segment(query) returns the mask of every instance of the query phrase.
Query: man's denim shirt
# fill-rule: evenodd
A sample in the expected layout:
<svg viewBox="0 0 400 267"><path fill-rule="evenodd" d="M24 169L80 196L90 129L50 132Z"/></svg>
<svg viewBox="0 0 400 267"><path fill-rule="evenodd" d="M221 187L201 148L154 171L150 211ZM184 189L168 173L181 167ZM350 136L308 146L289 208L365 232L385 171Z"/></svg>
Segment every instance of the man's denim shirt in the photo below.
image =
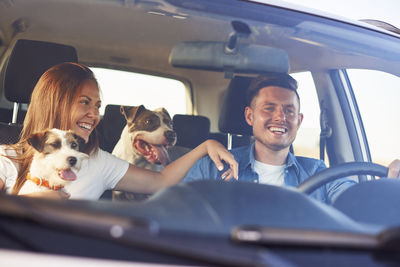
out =
<svg viewBox="0 0 400 267"><path fill-rule="evenodd" d="M295 187L297 186L309 177L326 168L326 167L323 161L315 159L303 157L297 157L290 153L289 153L287 158L285 170L284 181L285 185L291 187ZM233 149L230 151L234 156L239 166L239 181L245 181L259 183L259 179L258 175L254 170L255 157L254 156L254 141L251 145ZM223 172L229 168L226 164L224 171L218 171L213 161L207 156L205 156L198 161L189 171L182 182L187 182L196 180L211 179L220 179ZM342 178L336 180L321 187L314 191L310 196L327 204L331 204L339 194L352 185L356 183L355 181L349 178Z"/></svg>

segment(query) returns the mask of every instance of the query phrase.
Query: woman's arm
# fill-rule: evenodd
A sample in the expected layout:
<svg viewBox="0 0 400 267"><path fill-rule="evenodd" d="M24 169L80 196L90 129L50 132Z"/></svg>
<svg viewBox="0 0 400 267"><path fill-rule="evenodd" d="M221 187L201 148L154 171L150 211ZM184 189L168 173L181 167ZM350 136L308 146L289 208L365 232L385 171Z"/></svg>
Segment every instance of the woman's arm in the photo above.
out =
<svg viewBox="0 0 400 267"><path fill-rule="evenodd" d="M130 165L125 175L116 185L115 189L133 192L148 193L153 193L160 189L177 183L181 181L192 166L192 165L202 157L208 154L214 162L219 170L223 169L222 160L229 164L232 171L227 173L226 179L233 177L238 178L238 165L232 154L221 144L214 140L207 140L191 151L168 165L160 172L155 172L140 168L133 165Z"/></svg>
<svg viewBox="0 0 400 267"><path fill-rule="evenodd" d="M70 194L62 190L45 190L47 191L34 192L27 194L23 194L18 196L34 197L37 197L51 199L68 199L70 196Z"/></svg>
<svg viewBox="0 0 400 267"><path fill-rule="evenodd" d="M0 178L0 191L4 189L5 184L2 178Z"/></svg>

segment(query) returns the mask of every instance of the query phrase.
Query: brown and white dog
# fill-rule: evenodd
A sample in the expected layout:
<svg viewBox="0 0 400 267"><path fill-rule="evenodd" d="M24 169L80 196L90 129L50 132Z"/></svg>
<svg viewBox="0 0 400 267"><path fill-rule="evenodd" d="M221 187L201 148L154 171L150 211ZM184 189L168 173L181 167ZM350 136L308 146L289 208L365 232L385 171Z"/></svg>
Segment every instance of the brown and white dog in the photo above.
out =
<svg viewBox="0 0 400 267"><path fill-rule="evenodd" d="M155 171L159 171L170 162L169 156L167 151L168 147L175 145L177 137L172 125L172 121L170 116L166 109L160 108L153 111L147 109L143 105L131 107L121 106L121 112L124 116L126 120L126 126L124 127L119 140L113 150L112 154L137 166ZM143 201L150 195L117 191L113 191L113 200Z"/></svg>
<svg viewBox="0 0 400 267"><path fill-rule="evenodd" d="M77 179L76 172L80 169L82 161L88 158L87 154L80 152L80 147L81 149L86 141L71 131L64 131L57 129L49 129L42 132L34 133L28 138L28 142L35 150L27 179L17 194L28 194L34 192L42 191L51 189L56 190L62 189L66 184Z"/></svg>
<svg viewBox="0 0 400 267"><path fill-rule="evenodd" d="M173 129L171 117L165 108L160 108L153 111L146 109L142 104L141 106L131 107L121 106L121 112L124 116L126 120L126 125L123 130L120 138L113 150L112 154L131 163L136 166L157 171L159 171L170 162L167 150L169 146L174 146L176 142L176 134Z"/></svg>

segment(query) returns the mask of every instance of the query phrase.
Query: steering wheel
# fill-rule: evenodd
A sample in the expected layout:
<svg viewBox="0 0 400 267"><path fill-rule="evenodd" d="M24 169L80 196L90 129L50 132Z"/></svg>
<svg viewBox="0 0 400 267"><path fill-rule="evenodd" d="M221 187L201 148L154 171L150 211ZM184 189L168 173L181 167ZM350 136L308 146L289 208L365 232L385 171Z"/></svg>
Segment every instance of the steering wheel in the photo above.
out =
<svg viewBox="0 0 400 267"><path fill-rule="evenodd" d="M388 173L388 168L378 164L367 162L347 162L349 163L344 163L328 168L317 173L313 175L299 185L297 186L297 190L306 194L310 194L319 187L337 179L340 178L353 175L370 175L382 177L387 177Z"/></svg>

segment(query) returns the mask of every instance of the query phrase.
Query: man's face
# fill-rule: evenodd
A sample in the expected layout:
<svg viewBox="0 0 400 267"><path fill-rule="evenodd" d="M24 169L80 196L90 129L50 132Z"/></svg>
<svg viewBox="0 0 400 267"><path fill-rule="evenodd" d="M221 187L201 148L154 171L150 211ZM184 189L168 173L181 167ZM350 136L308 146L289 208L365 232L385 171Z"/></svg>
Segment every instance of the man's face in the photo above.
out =
<svg viewBox="0 0 400 267"><path fill-rule="evenodd" d="M256 142L274 151L280 151L284 149L288 150L295 138L303 118L303 114L299 113L299 101L295 93L291 90L275 86L269 86L261 89L252 101L250 107L246 107L245 114L246 121L253 128L253 132Z"/></svg>

